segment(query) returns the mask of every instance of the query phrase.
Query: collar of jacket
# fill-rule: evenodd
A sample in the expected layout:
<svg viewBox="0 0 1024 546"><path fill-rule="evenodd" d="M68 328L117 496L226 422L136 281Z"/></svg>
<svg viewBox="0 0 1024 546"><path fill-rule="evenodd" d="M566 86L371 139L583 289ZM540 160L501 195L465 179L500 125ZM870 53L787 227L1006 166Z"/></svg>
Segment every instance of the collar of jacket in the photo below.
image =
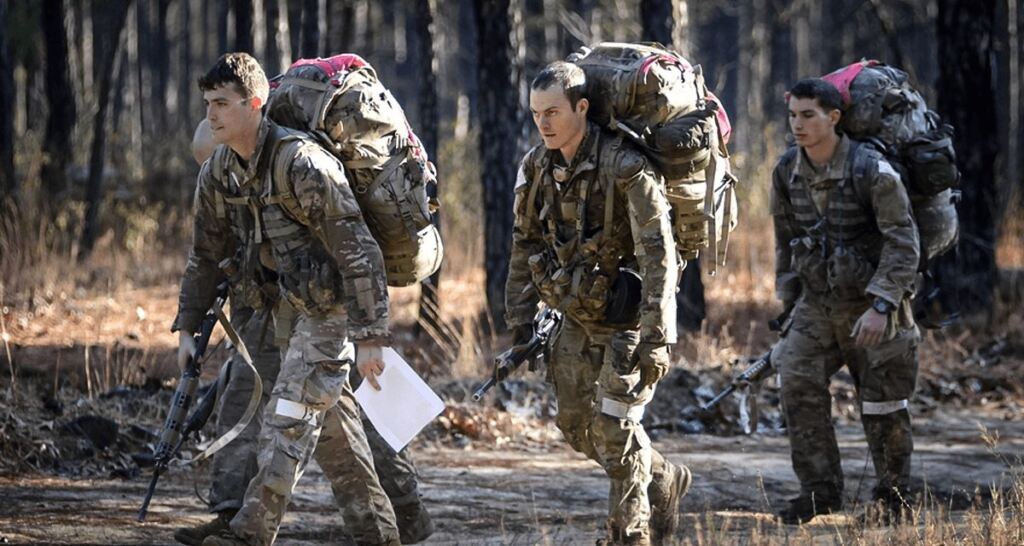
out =
<svg viewBox="0 0 1024 546"><path fill-rule="evenodd" d="M821 170L815 169L804 150L800 148L794 168L794 175L807 179L812 187L819 186L831 181L843 180L847 174L847 161L851 145L850 139L845 135L841 135L840 140L835 152L829 162Z"/></svg>
<svg viewBox="0 0 1024 546"><path fill-rule="evenodd" d="M265 117L261 121L257 136L257 145L253 153L250 157L247 165L243 168L241 158L232 150L230 155L232 164L230 169L233 174L239 175L242 177L236 181L240 189L246 187L259 177L260 160L268 142L270 133L276 126Z"/></svg>

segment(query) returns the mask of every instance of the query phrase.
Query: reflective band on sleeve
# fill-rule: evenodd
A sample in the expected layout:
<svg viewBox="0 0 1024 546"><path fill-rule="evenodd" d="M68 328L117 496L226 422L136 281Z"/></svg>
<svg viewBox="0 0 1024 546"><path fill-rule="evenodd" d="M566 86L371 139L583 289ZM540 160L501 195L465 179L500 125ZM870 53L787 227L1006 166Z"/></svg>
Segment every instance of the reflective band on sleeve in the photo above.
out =
<svg viewBox="0 0 1024 546"><path fill-rule="evenodd" d="M902 400L879 402L862 401L862 415L885 415L899 411L908 408L908 399L902 399Z"/></svg>
<svg viewBox="0 0 1024 546"><path fill-rule="evenodd" d="M302 404L283 399L278 399L275 409L275 414L308 422L312 422L316 417L319 412Z"/></svg>
<svg viewBox="0 0 1024 546"><path fill-rule="evenodd" d="M601 413L621 419L626 419L638 423L642 420L645 412L645 405L635 405L631 406L619 401L603 397L601 405Z"/></svg>

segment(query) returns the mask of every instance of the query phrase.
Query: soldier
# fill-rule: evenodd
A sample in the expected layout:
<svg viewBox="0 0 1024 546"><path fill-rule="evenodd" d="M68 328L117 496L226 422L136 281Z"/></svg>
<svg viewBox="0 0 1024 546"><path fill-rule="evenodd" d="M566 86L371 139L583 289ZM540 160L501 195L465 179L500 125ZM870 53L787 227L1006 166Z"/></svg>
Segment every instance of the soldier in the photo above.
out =
<svg viewBox="0 0 1024 546"><path fill-rule="evenodd" d="M602 466L611 481L606 544L658 544L672 536L678 524L679 502L691 483L690 470L668 462L652 445L640 422L658 382L670 367L669 345L676 341L675 300L678 261L663 182L640 152L620 137L606 132L587 119L588 99L584 97L585 75L577 65L556 61L541 71L531 84L530 108L544 144L531 150L521 162L515 189L515 216L511 260L506 290L507 320L519 345L532 336L531 320L540 301L565 313L565 324L551 348L547 374L558 399L557 425L570 445ZM623 312L621 304L631 288L640 311Z"/></svg>
<svg viewBox="0 0 1024 546"><path fill-rule="evenodd" d="M216 517L209 522L193 527L179 528L173 536L177 541L190 546L199 546L206 537L224 531L241 506L247 484L256 473L256 451L261 419L259 411L241 434L214 455L209 505ZM420 498L416 469L406 450L396 453L380 435L365 416L361 413L363 425L381 484L394 510L402 544L413 544L423 541L433 533L434 525ZM269 398L280 367L281 355L272 340L287 344L286 334L276 341L268 332L270 310L275 304L276 286L270 286L259 311L240 305L232 305L232 319L252 356L263 383L262 409ZM217 435L222 436L241 419L253 390L253 376L237 354L232 353L231 372L217 415ZM208 120L204 119L196 128L192 144L193 156L201 166L212 156L216 146ZM334 455L333 442L337 435L322 433L314 454L319 464L326 469L341 462ZM332 481L332 488L339 490L345 483ZM344 476L344 467L328 474ZM334 496L340 501L345 498L344 490Z"/></svg>
<svg viewBox="0 0 1024 546"><path fill-rule="evenodd" d="M779 515L785 523L800 523L842 507L843 477L831 416L830 377L845 363L857 386L863 424L878 479L873 498L895 510L906 500L913 446L908 401L915 388L919 335L910 307L919 260L919 238L907 192L894 168L873 147L855 142L835 131L841 116L841 96L834 86L818 78L798 82L788 94L789 123L797 144L783 155L773 172L771 203L776 239L777 297L794 310L771 357L781 374L781 390L795 472L802 490Z"/></svg>
<svg viewBox="0 0 1024 546"><path fill-rule="evenodd" d="M339 162L303 135L275 126L260 113L270 87L257 61L243 52L223 55L200 81L213 138L221 145L203 166L197 184L193 243L181 288L178 313L172 329L180 332L179 362L195 351L191 335L212 301L217 284L230 272L232 303L258 308L264 297L260 289L276 277L281 299L288 301L292 316L274 309L275 330L289 332L287 346L262 419L255 476L247 487L242 506L230 523L230 529L204 539L203 545L272 544L295 485L316 446L322 428L331 446L333 464L323 465L341 504L346 525L359 544L400 544L395 515L378 480L347 377L353 361L373 387L379 388L375 377L384 369L380 351L389 335L386 283L381 252L366 226ZM278 199L292 198L303 218L288 216ZM283 178L288 194L274 193L273 180Z"/></svg>

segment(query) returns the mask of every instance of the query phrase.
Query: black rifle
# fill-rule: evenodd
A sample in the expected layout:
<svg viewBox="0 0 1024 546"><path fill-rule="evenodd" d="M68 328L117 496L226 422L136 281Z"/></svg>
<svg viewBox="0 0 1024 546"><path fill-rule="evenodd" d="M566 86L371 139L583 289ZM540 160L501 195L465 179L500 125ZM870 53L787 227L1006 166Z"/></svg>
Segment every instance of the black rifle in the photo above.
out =
<svg viewBox="0 0 1024 546"><path fill-rule="evenodd" d="M550 308L545 307L537 313L533 321L534 333L530 340L525 344L512 347L495 357L495 363L493 375L475 390L472 396L473 401L479 401L491 389L506 378L524 362L537 356L544 348L564 319L561 313Z"/></svg>
<svg viewBox="0 0 1024 546"><path fill-rule="evenodd" d="M212 332L217 322L217 311L223 307L227 294L227 282L218 285L217 296L213 306L205 315L198 332L194 334L195 354L188 359L171 402L167 417L160 435L160 439L154 453L154 471L144 500L137 517L138 522L144 521L159 478L178 453L184 443L194 434L201 430L211 415L217 398L217 386L213 385L204 395L193 412L189 415L189 410L193 403L199 381L203 356L207 349Z"/></svg>
<svg viewBox="0 0 1024 546"><path fill-rule="evenodd" d="M711 400L701 406L701 411L707 411L714 408L729 395L738 389L753 384L758 383L764 379L773 368L771 361L771 348L765 354L753 361L749 367L733 379L731 383Z"/></svg>

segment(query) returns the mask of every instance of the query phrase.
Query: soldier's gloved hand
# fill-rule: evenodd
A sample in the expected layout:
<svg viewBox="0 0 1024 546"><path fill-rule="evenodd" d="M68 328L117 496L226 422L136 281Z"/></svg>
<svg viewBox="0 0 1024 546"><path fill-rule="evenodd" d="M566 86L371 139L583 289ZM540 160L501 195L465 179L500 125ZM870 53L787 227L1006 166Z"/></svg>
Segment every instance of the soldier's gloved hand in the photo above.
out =
<svg viewBox="0 0 1024 546"><path fill-rule="evenodd" d="M641 342L637 347L636 352L638 359L638 364L641 374L641 379L640 388L644 388L655 384L666 375L670 367L671 361L668 345L663 343Z"/></svg>
<svg viewBox="0 0 1024 546"><path fill-rule="evenodd" d="M179 333L179 346L177 358L177 362L180 370L184 370L190 357L194 357L196 352L196 345L192 333L181 330Z"/></svg>
<svg viewBox="0 0 1024 546"><path fill-rule="evenodd" d="M376 390L382 390L376 378L384 371L384 365L382 353L382 346L379 341L365 340L357 342L356 366L361 376Z"/></svg>

